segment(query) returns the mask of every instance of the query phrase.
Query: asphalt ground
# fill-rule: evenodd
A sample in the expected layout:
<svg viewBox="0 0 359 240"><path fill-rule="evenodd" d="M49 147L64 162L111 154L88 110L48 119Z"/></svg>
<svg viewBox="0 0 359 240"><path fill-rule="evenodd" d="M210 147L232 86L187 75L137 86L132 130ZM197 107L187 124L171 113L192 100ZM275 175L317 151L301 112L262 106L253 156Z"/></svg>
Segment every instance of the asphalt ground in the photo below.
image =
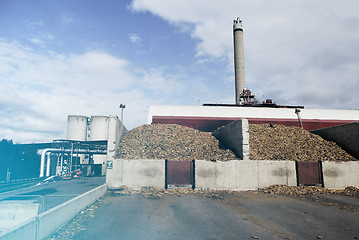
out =
<svg viewBox="0 0 359 240"><path fill-rule="evenodd" d="M40 182L42 182L37 178L31 178L33 179L28 179L16 180L9 182L1 182L0 185L0 192L5 192L12 191L18 189L24 188L35 185L36 184Z"/></svg>
<svg viewBox="0 0 359 240"><path fill-rule="evenodd" d="M38 203L42 204L41 209L41 213L84 193L89 191L105 183L105 177L84 177L86 178L67 180L63 180L52 182L41 183L36 185L20 189L9 192L0 193L0 201L29 201Z"/></svg>
<svg viewBox="0 0 359 240"><path fill-rule="evenodd" d="M148 195L137 193L133 194L109 193L90 207L82 212L49 239L73 239L77 240L102 239L336 239L359 239L359 207L355 205L348 205L347 202L358 203L358 198L342 196L335 196L335 201L341 204L328 204L324 195L320 201L316 201L316 197L300 199L288 196L279 196L261 193L245 192L212 192L202 193L196 192L181 195L161 194L154 194Z"/></svg>

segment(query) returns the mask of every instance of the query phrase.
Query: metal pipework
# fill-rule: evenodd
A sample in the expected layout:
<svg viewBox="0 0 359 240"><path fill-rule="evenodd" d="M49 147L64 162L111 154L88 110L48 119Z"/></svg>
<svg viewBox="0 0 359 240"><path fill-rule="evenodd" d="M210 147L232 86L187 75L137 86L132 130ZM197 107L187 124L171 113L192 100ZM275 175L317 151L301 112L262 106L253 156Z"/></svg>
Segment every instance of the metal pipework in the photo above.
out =
<svg viewBox="0 0 359 240"><path fill-rule="evenodd" d="M68 153L72 154L74 153L73 149L61 149L47 148L42 151L41 155L40 172L39 176L40 178L44 177L45 163L45 159L47 154L48 155L47 162L46 177L50 176L50 154L53 153ZM107 151L100 151L88 150L78 149L77 148L76 153L81 154L90 154L88 153L105 155L107 154Z"/></svg>
<svg viewBox="0 0 359 240"><path fill-rule="evenodd" d="M233 28L234 46L234 57L235 79L235 100L237 105L243 103L243 99L240 98L240 96L243 91L245 87L244 63L244 57L243 36L243 31L242 22L239 17L238 18L234 20Z"/></svg>

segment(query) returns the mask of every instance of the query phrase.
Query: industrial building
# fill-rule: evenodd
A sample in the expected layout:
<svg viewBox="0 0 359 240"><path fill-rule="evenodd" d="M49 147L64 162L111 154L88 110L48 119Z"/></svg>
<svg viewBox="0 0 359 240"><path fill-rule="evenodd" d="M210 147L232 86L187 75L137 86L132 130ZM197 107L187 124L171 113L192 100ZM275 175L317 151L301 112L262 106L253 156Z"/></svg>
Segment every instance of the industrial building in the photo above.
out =
<svg viewBox="0 0 359 240"><path fill-rule="evenodd" d="M211 132L220 127L239 119L248 119L250 124L277 124L287 126L293 126L300 127L302 123L303 128L309 131L312 130L325 128L359 121L359 110L340 110L318 109L300 109L300 120L294 108L279 108L257 107L229 106L151 106L148 115L147 123L166 123L179 124L197 129L203 131Z"/></svg>
<svg viewBox="0 0 359 240"><path fill-rule="evenodd" d="M86 176L98 176L106 174L106 162L109 144L108 143L109 135L114 134L124 134L128 131L120 121L117 116L92 116L90 117L78 115L68 115L66 139L62 140L54 140L54 146L51 148L46 148L41 151L40 178L42 177L55 175L64 176L71 174L75 171L81 171ZM111 120L120 133L115 132L110 130L110 124Z"/></svg>
<svg viewBox="0 0 359 240"><path fill-rule="evenodd" d="M244 49L243 38L243 28L241 18L237 18L233 22L234 58L235 88L235 104L203 104L203 106L150 106L147 123L166 123L179 124L200 130L211 132L220 127L239 119L248 119L249 123L258 124L262 124L267 123L301 127L307 130L312 130L330 127L359 121L359 110L336 110L314 109L304 109L304 106L282 106L275 104L270 98L263 102L258 102L252 94L250 90L245 87Z"/></svg>
<svg viewBox="0 0 359 240"><path fill-rule="evenodd" d="M66 139L56 139L52 142L44 143L20 144L14 144L10 141L8 142L2 141L0 146L2 150L1 155L2 161L0 167L0 181L8 181L20 179L41 178L52 176L66 176L72 174L76 171L81 171L84 176L102 176L106 174L106 164L108 149L108 136L112 134L123 134L128 131L120 122L117 116L92 116L90 117L78 115L69 115L67 121ZM111 121L118 125L119 133L114 132L109 130Z"/></svg>

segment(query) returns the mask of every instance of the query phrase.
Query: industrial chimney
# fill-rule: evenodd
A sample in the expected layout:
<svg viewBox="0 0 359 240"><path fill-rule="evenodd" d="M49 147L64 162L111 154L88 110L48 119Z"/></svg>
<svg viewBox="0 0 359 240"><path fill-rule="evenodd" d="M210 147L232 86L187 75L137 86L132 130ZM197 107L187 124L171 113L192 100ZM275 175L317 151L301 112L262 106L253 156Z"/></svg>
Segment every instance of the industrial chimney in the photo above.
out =
<svg viewBox="0 0 359 240"><path fill-rule="evenodd" d="M238 18L234 20L233 26L234 48L234 57L235 79L235 100L237 105L243 104L244 100L241 96L245 87L244 66L244 57L243 36L243 31L242 22L239 17Z"/></svg>

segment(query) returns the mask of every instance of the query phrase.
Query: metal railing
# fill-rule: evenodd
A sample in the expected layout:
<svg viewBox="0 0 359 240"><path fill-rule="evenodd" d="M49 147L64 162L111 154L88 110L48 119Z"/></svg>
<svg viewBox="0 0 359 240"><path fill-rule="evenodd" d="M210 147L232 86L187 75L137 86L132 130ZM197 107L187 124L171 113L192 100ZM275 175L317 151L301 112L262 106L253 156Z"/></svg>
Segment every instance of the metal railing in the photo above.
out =
<svg viewBox="0 0 359 240"><path fill-rule="evenodd" d="M27 179L20 179L8 181L0 181L0 192L4 192L21 188L25 186L39 182L43 181L38 178L29 178Z"/></svg>

